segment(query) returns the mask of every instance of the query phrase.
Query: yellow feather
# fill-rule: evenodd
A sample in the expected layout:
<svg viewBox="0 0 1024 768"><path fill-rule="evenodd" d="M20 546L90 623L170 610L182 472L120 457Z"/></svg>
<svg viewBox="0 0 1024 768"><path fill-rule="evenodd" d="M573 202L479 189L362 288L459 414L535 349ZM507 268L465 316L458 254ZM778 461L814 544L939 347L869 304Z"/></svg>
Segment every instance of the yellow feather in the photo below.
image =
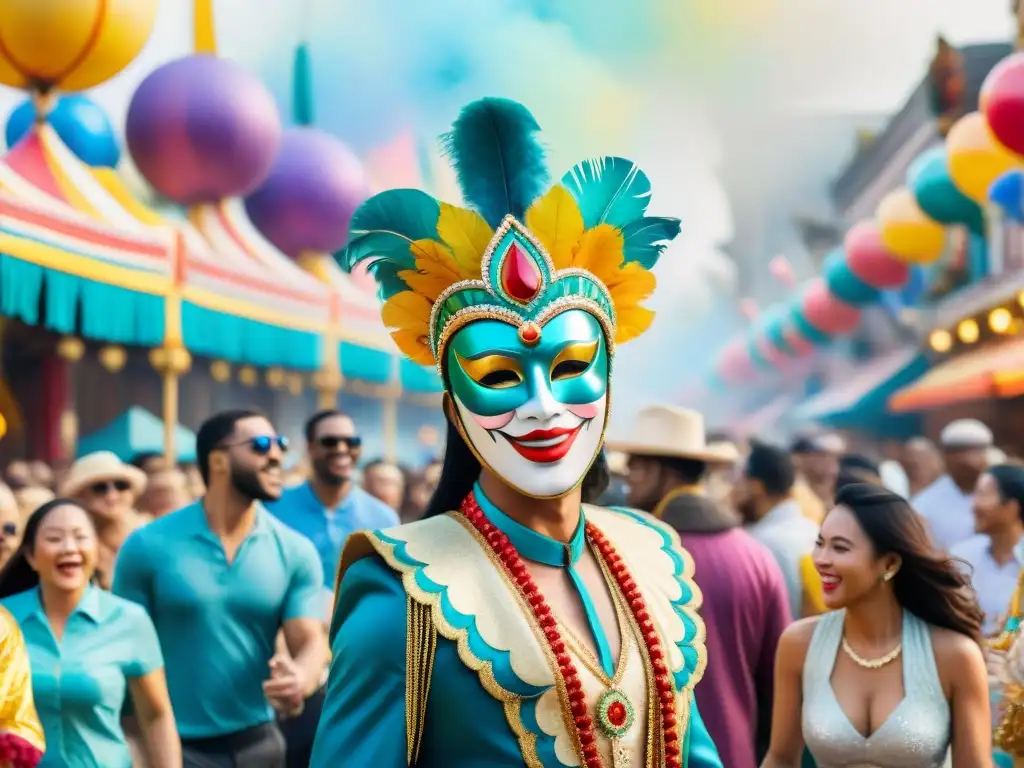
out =
<svg viewBox="0 0 1024 768"><path fill-rule="evenodd" d="M590 271L601 279L602 274L611 274L618 269L623 260L623 249L624 241L620 230L610 224L601 224L586 231L581 237L570 266Z"/></svg>
<svg viewBox="0 0 1024 768"><path fill-rule="evenodd" d="M465 279L479 279L481 259L495 232L478 213L442 202L440 206L440 214L437 225L437 232L449 249L455 265Z"/></svg>
<svg viewBox="0 0 1024 768"><path fill-rule="evenodd" d="M638 304L652 295L656 287L656 280L655 275L637 263L632 262L617 270L607 276L603 276L603 281L612 299L616 306Z"/></svg>
<svg viewBox="0 0 1024 768"><path fill-rule="evenodd" d="M432 365L435 361L430 351L428 338L424 335L418 335L410 330L400 329L392 332L392 337L399 349L413 361L423 365Z"/></svg>
<svg viewBox="0 0 1024 768"><path fill-rule="evenodd" d="M625 343L641 335L648 330L655 316L654 311L638 306L634 306L621 309L617 307L615 340L617 344Z"/></svg>
<svg viewBox="0 0 1024 768"><path fill-rule="evenodd" d="M402 279L410 290L427 298L430 302L434 302L447 288L458 280L451 280L449 275L415 270L403 270L398 272L398 277Z"/></svg>
<svg viewBox="0 0 1024 768"><path fill-rule="evenodd" d="M539 240L550 256L556 270L570 267L573 263L573 252L584 234L584 223L582 215L576 202L568 190L560 185L555 185L544 196L534 202L527 211L525 217L525 225Z"/></svg>
<svg viewBox="0 0 1024 768"><path fill-rule="evenodd" d="M390 328L407 330L419 336L427 336L432 303L428 299L412 291L404 291L395 295L385 302L382 308L382 318L384 325Z"/></svg>

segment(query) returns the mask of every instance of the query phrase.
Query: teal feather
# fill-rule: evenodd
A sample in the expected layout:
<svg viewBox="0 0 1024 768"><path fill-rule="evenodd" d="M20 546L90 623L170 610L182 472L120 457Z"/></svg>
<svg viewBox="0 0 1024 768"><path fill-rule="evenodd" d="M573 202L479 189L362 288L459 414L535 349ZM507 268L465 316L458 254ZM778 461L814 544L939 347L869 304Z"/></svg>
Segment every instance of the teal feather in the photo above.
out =
<svg viewBox="0 0 1024 768"><path fill-rule="evenodd" d="M377 295L382 302L401 292L408 290L408 286L398 273L406 268L390 260L379 259L369 265L367 270L377 283L378 287Z"/></svg>
<svg viewBox="0 0 1024 768"><path fill-rule="evenodd" d="M579 163L563 176L561 182L574 197L582 213L585 227L590 229L604 222L620 228L644 216L651 197L651 184L647 176L632 161L617 157L604 157Z"/></svg>
<svg viewBox="0 0 1024 768"><path fill-rule="evenodd" d="M549 179L544 150L536 136L541 129L532 115L522 104L507 99L484 98L465 107L455 121L452 131L440 138L442 148L453 164L465 202L477 210L490 225L496 228L508 213L522 220L528 207L547 189Z"/></svg>
<svg viewBox="0 0 1024 768"><path fill-rule="evenodd" d="M642 217L627 224L621 228L624 241L623 252L625 263L638 262L646 269L652 269L662 254L668 242L678 236L681 230L681 223L679 219L660 217Z"/></svg>
<svg viewBox="0 0 1024 768"><path fill-rule="evenodd" d="M396 269L415 269L415 259L409 247L415 240L437 238L436 230L440 209L438 201L420 190L400 189L386 191L369 198L354 213L350 224L348 245L335 256L340 268L350 273L357 265L367 260L383 261L396 265Z"/></svg>

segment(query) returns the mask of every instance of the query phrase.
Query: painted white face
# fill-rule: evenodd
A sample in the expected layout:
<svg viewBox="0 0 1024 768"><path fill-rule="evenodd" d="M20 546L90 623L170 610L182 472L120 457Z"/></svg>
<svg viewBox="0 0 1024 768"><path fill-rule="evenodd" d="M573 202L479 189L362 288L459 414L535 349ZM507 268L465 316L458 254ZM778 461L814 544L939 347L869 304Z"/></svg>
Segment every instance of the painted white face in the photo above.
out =
<svg viewBox="0 0 1024 768"><path fill-rule="evenodd" d="M586 312L576 310L560 314L544 327L541 339L530 347L520 343L512 326L492 321L471 324L457 334L449 350L450 391L464 435L486 467L524 495L541 498L560 497L579 485L601 448L608 410L608 360L603 334L597 322Z"/></svg>

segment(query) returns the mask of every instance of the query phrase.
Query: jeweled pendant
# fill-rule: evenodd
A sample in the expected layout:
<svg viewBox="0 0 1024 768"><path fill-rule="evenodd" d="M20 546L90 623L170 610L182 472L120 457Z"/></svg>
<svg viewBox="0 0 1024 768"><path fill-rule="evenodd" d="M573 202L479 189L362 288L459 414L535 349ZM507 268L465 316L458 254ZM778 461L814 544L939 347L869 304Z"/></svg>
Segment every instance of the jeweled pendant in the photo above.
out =
<svg viewBox="0 0 1024 768"><path fill-rule="evenodd" d="M598 703L597 709L598 723L606 737L611 740L618 739L626 735L636 719L633 706L622 692L616 689L610 689L603 694Z"/></svg>

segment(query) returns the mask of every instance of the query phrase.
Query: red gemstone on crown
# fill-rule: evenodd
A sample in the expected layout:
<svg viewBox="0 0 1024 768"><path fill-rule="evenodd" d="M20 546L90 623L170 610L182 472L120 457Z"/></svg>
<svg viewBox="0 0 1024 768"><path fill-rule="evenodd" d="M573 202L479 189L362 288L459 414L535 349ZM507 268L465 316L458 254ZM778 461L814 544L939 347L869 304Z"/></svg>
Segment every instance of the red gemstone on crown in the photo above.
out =
<svg viewBox="0 0 1024 768"><path fill-rule="evenodd" d="M525 303L530 301L539 293L542 283L541 273L534 259L517 243L513 241L506 251L502 263L500 277L503 290L514 300Z"/></svg>
<svg viewBox="0 0 1024 768"><path fill-rule="evenodd" d="M528 346L534 346L540 341L541 335L541 328L534 321L528 321L520 326L518 333L521 342Z"/></svg>

